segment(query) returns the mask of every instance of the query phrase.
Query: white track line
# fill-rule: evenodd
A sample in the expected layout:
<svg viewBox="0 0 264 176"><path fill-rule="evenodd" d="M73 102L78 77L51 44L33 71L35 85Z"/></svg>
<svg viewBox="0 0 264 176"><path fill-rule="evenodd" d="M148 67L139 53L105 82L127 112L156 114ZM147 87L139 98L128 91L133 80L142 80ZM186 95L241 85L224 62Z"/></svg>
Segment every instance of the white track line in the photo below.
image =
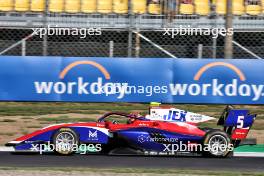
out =
<svg viewBox="0 0 264 176"><path fill-rule="evenodd" d="M11 147L0 146L0 151L3 152L11 152L15 150L13 149L15 148Z"/></svg>
<svg viewBox="0 0 264 176"><path fill-rule="evenodd" d="M264 157L264 153L262 152L234 152L234 156L237 157Z"/></svg>
<svg viewBox="0 0 264 176"><path fill-rule="evenodd" d="M234 152L234 157L264 157L264 152ZM15 150L13 149L15 148L11 147L0 146L0 152L11 152Z"/></svg>

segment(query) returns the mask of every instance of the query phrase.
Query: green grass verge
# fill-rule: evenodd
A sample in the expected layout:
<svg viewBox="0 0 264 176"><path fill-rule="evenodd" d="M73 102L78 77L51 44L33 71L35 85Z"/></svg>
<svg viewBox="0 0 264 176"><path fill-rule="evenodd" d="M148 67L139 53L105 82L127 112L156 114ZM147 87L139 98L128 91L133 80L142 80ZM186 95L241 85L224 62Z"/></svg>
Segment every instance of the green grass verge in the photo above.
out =
<svg viewBox="0 0 264 176"><path fill-rule="evenodd" d="M14 116L18 115L25 116L44 115L49 114L65 114L69 113L92 114L100 114L104 111L120 111L125 112L138 111L148 113L149 104L129 103L65 103L43 102L0 102L0 116ZM225 106L226 105L199 105L181 104L172 105L177 108L199 113L209 113L214 115L218 117L221 113ZM264 110L263 106L235 106L238 108L245 108L250 109L253 113L257 113L259 118L264 118Z"/></svg>
<svg viewBox="0 0 264 176"><path fill-rule="evenodd" d="M227 171L223 170L219 171L207 170L194 170L190 169L186 170L178 169L147 169L141 168L139 169L131 168L84 168L77 167L71 168L72 167L51 168L47 168L43 167L39 168L22 168L16 167L18 168L10 167L0 167L0 170L13 171L17 170L28 171L39 171L40 176L42 171L46 173L49 172L52 174L52 171L73 172L71 171L80 172L98 173L102 173L106 176L108 172L109 173L126 174L127 173L139 175L142 174L154 174L158 175L167 174L172 174L179 175L177 174L188 175L203 175L222 176L231 176L235 175L242 176L264 176L264 172L243 171L236 171L238 170L231 171Z"/></svg>
<svg viewBox="0 0 264 176"><path fill-rule="evenodd" d="M87 115L87 118L75 118L69 117L65 118L61 117L57 118L39 118L40 121L55 122L61 123L62 122L75 122L79 121L83 122L88 121L94 121L94 118L89 118L89 114L94 114L98 115L98 117L108 111L116 111L127 112L138 111L143 115L148 113L149 104L127 103L57 103L49 102L51 103L43 102L0 102L0 116L23 116L22 119L30 119L31 117L26 116L34 116L52 114L63 114L74 113L83 114ZM175 107L189 111L203 114L213 116L217 118L221 115L221 113L225 106L223 105L202 105L176 104ZM236 108L243 108L250 109L252 113L258 113L257 119L259 120L264 119L264 110L263 106L236 106ZM216 122L206 122L201 124L201 127L205 127L220 128L216 126ZM256 130L263 130L263 122L261 123L255 123L252 128ZM6 119L2 122L15 122L15 120L10 119Z"/></svg>
<svg viewBox="0 0 264 176"><path fill-rule="evenodd" d="M61 116L56 118L44 117L39 118L36 120L48 122L61 123L77 122L92 122L96 120L92 118L71 118L67 116Z"/></svg>
<svg viewBox="0 0 264 176"><path fill-rule="evenodd" d="M39 103L35 102L37 103L22 102L24 103L8 102L6 103L0 102L0 116L14 116L18 115L23 116L44 115L49 114L65 114L70 113L91 114L98 114L102 113L99 111L120 111L124 112L136 110L146 110L148 109L148 105L144 104L138 104L116 103Z"/></svg>
<svg viewBox="0 0 264 176"><path fill-rule="evenodd" d="M16 122L16 120L10 119L4 119L0 122Z"/></svg>
<svg viewBox="0 0 264 176"><path fill-rule="evenodd" d="M241 146L235 149L235 152L264 152L264 144L259 144L261 145L247 145Z"/></svg>

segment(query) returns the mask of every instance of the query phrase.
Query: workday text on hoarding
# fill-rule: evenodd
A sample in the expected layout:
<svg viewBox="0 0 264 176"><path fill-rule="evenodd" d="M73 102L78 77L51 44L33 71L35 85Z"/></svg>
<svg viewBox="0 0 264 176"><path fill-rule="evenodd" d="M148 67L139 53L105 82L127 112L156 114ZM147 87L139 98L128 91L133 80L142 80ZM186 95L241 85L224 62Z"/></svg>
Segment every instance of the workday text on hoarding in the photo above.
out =
<svg viewBox="0 0 264 176"><path fill-rule="evenodd" d="M264 84L246 82L247 76L241 68L232 63L221 61L213 61L203 64L201 67L197 68L192 77L186 82L183 80L166 81L170 83L156 85L151 83L147 84L150 80L146 80L144 85L136 84L131 84L129 80L124 82L112 81L112 76L107 67L95 61L85 60L82 61L76 61L65 66L58 76L60 81L34 81L35 93L39 95L51 94L64 95L78 95L83 96L98 95L107 97L110 96L114 96L119 101L130 95L139 95L147 97L152 97L157 95L162 96L168 95L176 97L186 96L191 97L244 97L248 98L253 102L259 101L264 95ZM64 79L68 74L72 74L72 70L78 73L78 67L81 65L88 65L94 68L89 67L89 69L96 69L100 71L103 76L99 75L96 79L92 81L88 71L86 75L76 77L66 81ZM209 71L216 69L223 69L222 75L227 70L232 71L232 76L228 76L228 80L221 80L221 78L211 76L212 79L204 81L202 77L206 77ZM186 72L190 72L187 69ZM183 72L178 74L184 74Z"/></svg>
<svg viewBox="0 0 264 176"><path fill-rule="evenodd" d="M136 102L147 103L153 101L165 103L186 103L209 104L264 104L264 68L264 61L248 59L238 60L234 59L230 60L218 59L183 59L161 58L143 58L137 59L131 58L67 57L1 56L0 73L0 101L26 101L71 102Z"/></svg>

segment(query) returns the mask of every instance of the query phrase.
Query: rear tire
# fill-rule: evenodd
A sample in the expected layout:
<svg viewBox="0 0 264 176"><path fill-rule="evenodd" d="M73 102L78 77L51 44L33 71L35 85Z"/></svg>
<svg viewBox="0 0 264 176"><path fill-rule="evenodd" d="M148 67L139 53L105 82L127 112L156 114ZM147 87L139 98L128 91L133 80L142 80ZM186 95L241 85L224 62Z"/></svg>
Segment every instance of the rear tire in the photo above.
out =
<svg viewBox="0 0 264 176"><path fill-rule="evenodd" d="M79 140L78 136L72 129L68 128L61 128L54 134L53 139L53 143L55 148L54 151L59 154L64 155L70 155L77 151L78 149L79 144Z"/></svg>
<svg viewBox="0 0 264 176"><path fill-rule="evenodd" d="M229 136L225 132L218 130L212 130L214 131L209 131L206 135L203 142L203 156L216 157L220 158L229 157L233 150L231 140Z"/></svg>

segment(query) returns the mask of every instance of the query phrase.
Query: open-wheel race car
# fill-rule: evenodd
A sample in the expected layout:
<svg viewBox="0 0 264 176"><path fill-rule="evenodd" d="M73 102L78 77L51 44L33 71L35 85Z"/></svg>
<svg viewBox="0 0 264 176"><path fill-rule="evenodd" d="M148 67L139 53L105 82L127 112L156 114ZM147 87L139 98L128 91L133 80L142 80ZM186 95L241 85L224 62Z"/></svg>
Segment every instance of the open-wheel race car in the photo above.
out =
<svg viewBox="0 0 264 176"><path fill-rule="evenodd" d="M36 152L53 151L63 155L69 155L75 153L79 153L83 149L88 152L107 154L143 154L141 155L151 154L172 155L192 153L199 154L204 156L223 157L232 156L232 150L239 145L240 141L245 139L257 115L250 114L248 110L235 109L231 106L227 106L218 121L218 124L222 129L204 128L199 127L200 123L215 119L215 118L174 108L175 107L160 105L150 106L149 114L145 116L135 113L111 112L107 113L94 122L65 123L52 125L16 139L7 143L6 146L12 146L16 152L27 151ZM110 120L112 116L118 116L125 119L120 123Z"/></svg>

